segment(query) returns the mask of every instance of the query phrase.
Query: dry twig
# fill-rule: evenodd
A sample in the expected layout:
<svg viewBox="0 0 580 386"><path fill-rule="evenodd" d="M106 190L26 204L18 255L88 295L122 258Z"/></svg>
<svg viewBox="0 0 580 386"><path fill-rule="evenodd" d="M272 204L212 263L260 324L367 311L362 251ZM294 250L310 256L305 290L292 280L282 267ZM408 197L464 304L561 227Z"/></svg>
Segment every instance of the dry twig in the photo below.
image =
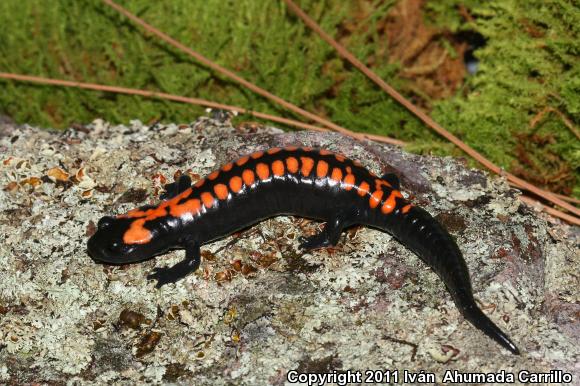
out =
<svg viewBox="0 0 580 386"><path fill-rule="evenodd" d="M137 89L97 84L39 77L34 76L0 72L0 78L44 84L78 88L132 95L138 95L146 97L156 98L203 106L218 109L233 111L243 114L249 114L255 117L280 123L301 129L306 129L316 131L329 131L328 129L312 125L298 121L242 108L237 106L222 104L202 99L185 97L166 93ZM370 139L380 142L398 146L404 146L404 142L384 136L364 134L364 137Z"/></svg>
<svg viewBox="0 0 580 386"><path fill-rule="evenodd" d="M204 65L242 85L252 91L274 102L299 115L305 117L321 124L332 130L357 139L363 139L367 137L365 134L353 132L315 114L309 112L287 101L248 81L231 71L213 62L197 52L188 47L147 23L124 8L110 0L101 0L106 4L156 36L178 49L188 54Z"/></svg>
<svg viewBox="0 0 580 386"><path fill-rule="evenodd" d="M558 115L563 122L566 127L568 127L571 132L580 140L580 132L576 128L570 119L569 119L560 111L552 107L545 107L530 120L530 127L533 128L539 123L547 113L552 112Z"/></svg>
<svg viewBox="0 0 580 386"><path fill-rule="evenodd" d="M324 31L320 26L303 11L291 0L284 0L289 9L301 18L305 24L336 50L339 55L343 57L375 83L389 95L423 121L426 125L457 146L485 167L497 174L506 176L508 180L514 183L520 188L525 189L554 203L580 217L580 210L563 200L559 198L552 193L539 188L516 176L507 172L487 159L482 155L445 129L424 112L418 108L388 84Z"/></svg>
<svg viewBox="0 0 580 386"><path fill-rule="evenodd" d="M545 212L555 217L557 217L575 225L580 225L580 220L576 217L567 214L555 209L548 206L544 205L538 201L527 196L519 196L519 199L526 204Z"/></svg>

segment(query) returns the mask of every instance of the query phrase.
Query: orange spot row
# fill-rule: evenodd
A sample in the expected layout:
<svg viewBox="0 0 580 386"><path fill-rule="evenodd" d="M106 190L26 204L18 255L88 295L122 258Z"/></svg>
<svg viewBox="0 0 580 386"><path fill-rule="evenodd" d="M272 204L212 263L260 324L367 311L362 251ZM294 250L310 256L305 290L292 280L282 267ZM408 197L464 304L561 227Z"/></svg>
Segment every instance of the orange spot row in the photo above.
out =
<svg viewBox="0 0 580 386"><path fill-rule="evenodd" d="M242 172L242 177L234 176L228 181L229 190L227 184L218 183L213 188L213 193L205 191L200 194L200 199L191 199L181 204L177 204L178 200L173 199L163 203L155 210L165 209L166 205L170 207L170 214L177 217L187 214L195 215L199 213L202 205L207 208L212 208L215 204L216 199L221 200L225 200L229 197L230 191L237 193L241 191L244 183L248 186L252 186L255 181L255 175L252 170L247 169ZM260 178L267 178L269 175L269 170L266 164L261 163L257 165L257 172ZM147 216L147 220L152 219Z"/></svg>
<svg viewBox="0 0 580 386"><path fill-rule="evenodd" d="M273 176L283 176L287 168L289 173L301 172L303 176L308 177L316 166L316 176L320 178L328 177L330 167L327 161L320 160L315 164L315 160L310 157L300 157L301 167L296 157L288 157L284 160L274 160L271 165L261 162L256 165L255 172L250 169L244 169L241 176L233 175L227 184L220 183L213 186L213 194L209 192L202 192L199 199L189 199L180 204L178 203L192 194L192 187L177 196L162 203L158 207L145 210L135 209L119 217L136 219L125 233L124 238L125 243L130 244L146 243L151 240L151 232L143 226L146 222L167 215L167 208L172 216L178 217L188 214L194 215L199 214L202 205L207 208L214 207L216 199L225 200L229 197L230 192L237 193L241 191L244 185L251 186L256 182L256 175L259 180L267 180L270 176L270 166ZM363 180L357 187L355 177L350 166L346 166L344 174L342 168L334 167L329 178L336 182L343 182L346 190L356 188L357 194L362 197L369 195L369 207L374 208L379 206L384 195L383 186L391 188L389 183L381 179L375 179L375 190L371 195L370 184ZM389 196L383 203L381 210L386 214L391 213L395 207L397 198L402 198L402 194L396 190L392 190ZM241 166L247 163L250 159L260 159L265 153L260 151L234 161L236 165ZM208 175L207 180L216 180L219 175L220 169ZM222 166L221 170L225 172L232 170L234 163L229 163ZM275 154L281 151L281 148L273 148L265 152L269 154ZM407 213L412 206L408 204L401 209L402 213ZM198 188L203 186L206 180L202 179L194 185ZM327 150L322 150L318 153L323 156L333 154ZM335 158L341 162L345 160L344 156L334 154ZM312 151L312 148L304 147L303 151ZM296 147L287 147L286 150L296 150Z"/></svg>
<svg viewBox="0 0 580 386"><path fill-rule="evenodd" d="M250 158L253 159L259 159L265 154L273 155L283 150L290 151L294 151L299 148L295 146L288 146L283 149L278 147L271 148L265 152L263 151L258 151L242 157L235 161L235 165L242 166L248 162ZM288 169L291 173L296 173L298 170L298 163L295 157L288 157L286 161ZM303 170L309 172L303 173L306 177L312 169L314 162L311 158L305 157L300 157L309 160ZM222 166L221 171L227 172L232 170L234 163L230 162ZM207 176L207 179L214 180L219 176L220 170L215 170ZM325 168L324 164L321 164L317 170L317 176L322 177L328 173L322 173ZM274 164L271 166L277 170L272 169L275 175L284 175L280 166L274 166ZM319 154L323 156L333 154L331 151L325 150L320 150ZM344 161L345 157L338 154L334 154L336 159L340 162ZM196 187L201 187L205 182L204 178L195 184ZM302 150L308 152L312 151L313 149L309 147L302 147ZM348 167L348 173L350 173L350 167ZM322 162L326 161L318 161Z"/></svg>
<svg viewBox="0 0 580 386"><path fill-rule="evenodd" d="M237 193L242 190L243 184L251 186L255 183L256 175L259 180L267 180L271 174L275 176L283 176L287 169L289 173L297 173L299 169L299 161L294 157L289 157L284 160L274 160L271 165L261 162L256 165L255 172L250 169L245 169L242 173L242 177L237 176L233 176L228 183L229 187L233 193ZM211 208L215 203L215 199L224 200L229 197L229 191L227 185L220 183L213 187L214 198L213 193L205 192L200 195L201 201L206 208ZM308 157L300 157L302 164L300 170L304 176L309 176L314 168L315 159ZM329 164L325 161L321 160L316 163L316 177L323 178L329 175ZM260 151L239 159L236 164L241 165L245 164L250 158L257 159L263 156L264 152ZM340 168L333 168L330 178L334 181L341 182L344 174ZM355 183L355 179L354 175L349 173L345 178L346 189L349 190L353 188ZM360 196L370 193L370 186L364 181L358 188ZM281 148L274 148L266 151L269 154L275 154L281 151ZM208 179L213 180L217 178L219 171L215 171L208 176ZM222 170L230 171L234 165L230 163L222 167ZM333 154L325 151L321 155ZM352 170L349 166L347 170ZM373 203L374 206L379 205Z"/></svg>
<svg viewBox="0 0 580 386"><path fill-rule="evenodd" d="M182 206L176 204L181 200L188 197L192 192L192 188L185 189L185 191L169 200L162 202L158 207L142 211L138 209L130 211L125 215L118 217L134 218L138 218L133 221L123 236L124 243L129 244L144 244L150 241L152 237L152 235L150 231L144 227L145 223L166 215L169 207L169 212L176 211L178 212L183 210ZM191 200L187 200L185 204L186 204Z"/></svg>

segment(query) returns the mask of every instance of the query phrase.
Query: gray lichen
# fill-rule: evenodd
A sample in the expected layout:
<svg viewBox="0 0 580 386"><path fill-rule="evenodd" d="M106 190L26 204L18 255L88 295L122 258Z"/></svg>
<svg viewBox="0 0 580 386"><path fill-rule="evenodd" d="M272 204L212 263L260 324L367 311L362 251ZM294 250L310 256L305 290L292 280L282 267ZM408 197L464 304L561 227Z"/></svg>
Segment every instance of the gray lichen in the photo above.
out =
<svg viewBox="0 0 580 386"><path fill-rule="evenodd" d="M0 149L0 381L10 383L76 381L83 384L154 382L178 382L202 384L283 384L288 370L327 372L334 370L423 370L442 375L445 369L480 372L561 369L579 376L580 342L579 314L577 230L544 218L517 200L518 192L508 187L504 180L468 169L453 159L415 156L390 146L356 142L336 134L303 132L293 133L250 125L233 128L226 122L203 118L190 125L156 125L150 128L134 120L129 127L113 126L101 121L56 134L28 127L2 127ZM388 234L363 227L347 231L336 248L303 254L298 248L298 236L315 231L319 224L299 218L277 217L203 247L202 269L176 284L157 290L144 277L156 265L172 265L183 257L181 250L145 263L118 267L97 265L86 255L85 244L101 215L121 213L138 205L156 202L164 178L170 183L177 171L201 177L222 163L258 149L295 144L328 148L358 160L377 173L393 171L401 176L404 191L444 223L457 240L470 269L477 299L492 319L518 343L523 353L519 358L508 354L462 319L437 276Z"/></svg>

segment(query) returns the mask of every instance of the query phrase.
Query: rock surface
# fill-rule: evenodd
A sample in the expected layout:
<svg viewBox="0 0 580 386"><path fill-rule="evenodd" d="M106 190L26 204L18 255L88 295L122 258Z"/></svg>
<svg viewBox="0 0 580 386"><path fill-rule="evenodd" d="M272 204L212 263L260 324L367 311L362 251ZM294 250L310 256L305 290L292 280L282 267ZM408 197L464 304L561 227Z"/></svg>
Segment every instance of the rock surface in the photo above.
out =
<svg viewBox="0 0 580 386"><path fill-rule="evenodd" d="M201 384L285 384L288 371L308 372L361 371L363 381L368 370L380 370L384 382L388 371L403 371L433 373L443 383L446 370L515 374L523 370L533 372L566 371L579 383L580 341L577 229L546 220L517 200L518 191L509 188L503 179L465 168L458 160L411 155L391 146L357 142L334 133L284 133L277 129L246 125L234 128L225 120L201 118L191 125L159 125L148 127L135 120L128 128L98 121L60 133L3 125L0 133L0 383L77 381L82 384L154 382L177 382ZM178 283L158 290L145 277L153 267L174 264L184 256L182 250L139 264L117 267L97 265L86 255L85 244L101 215L121 213L140 205L156 202L165 177L170 183L178 171L200 177L230 160L259 149L296 144L326 148L359 160L376 173L396 172L413 201L435 215L458 241L471 273L476 298L493 320L519 345L522 356L512 356L462 319L437 276L388 234L362 227L347 231L336 248L303 254L298 248L298 236L313 232L320 224L294 217L277 217L203 247L202 269Z"/></svg>

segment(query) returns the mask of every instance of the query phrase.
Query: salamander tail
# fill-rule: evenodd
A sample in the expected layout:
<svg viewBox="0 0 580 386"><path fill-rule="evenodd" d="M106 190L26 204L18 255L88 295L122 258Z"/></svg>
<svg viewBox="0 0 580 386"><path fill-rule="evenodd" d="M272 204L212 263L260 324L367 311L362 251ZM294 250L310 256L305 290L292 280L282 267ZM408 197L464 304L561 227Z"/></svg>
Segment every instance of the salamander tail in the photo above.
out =
<svg viewBox="0 0 580 386"><path fill-rule="evenodd" d="M463 316L477 328L483 332L489 337L494 340L507 350L516 355L521 354L517 347L504 332L491 321L477 306L474 301L470 307L463 307Z"/></svg>
<svg viewBox="0 0 580 386"><path fill-rule="evenodd" d="M413 207L405 213L385 219L384 229L389 231L405 245L411 249L438 274L444 283L460 311L468 321L502 346L514 354L519 354L519 350L515 345L478 307L474 299L467 266L457 245L449 234L431 215L421 208Z"/></svg>

